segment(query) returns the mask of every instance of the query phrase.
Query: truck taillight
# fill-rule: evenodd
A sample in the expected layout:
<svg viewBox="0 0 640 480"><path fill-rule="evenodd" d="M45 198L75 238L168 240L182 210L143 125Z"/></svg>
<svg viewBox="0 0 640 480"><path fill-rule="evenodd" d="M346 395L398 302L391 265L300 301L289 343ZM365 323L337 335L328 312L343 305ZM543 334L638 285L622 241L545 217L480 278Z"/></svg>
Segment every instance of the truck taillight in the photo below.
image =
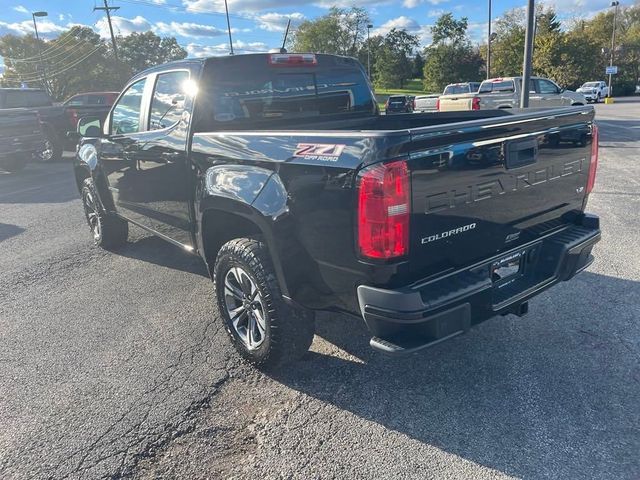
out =
<svg viewBox="0 0 640 480"><path fill-rule="evenodd" d="M599 137L599 133L597 125L593 123L592 128L592 135L591 154L586 191L587 194L591 193L594 187L597 167L598 163Z"/></svg>
<svg viewBox="0 0 640 480"><path fill-rule="evenodd" d="M316 66L317 62L316 55L314 54L271 54L268 58L270 66Z"/></svg>
<svg viewBox="0 0 640 480"><path fill-rule="evenodd" d="M68 109L67 111L67 115L73 129L77 128L77 124L79 120L78 110L74 109Z"/></svg>
<svg viewBox="0 0 640 480"><path fill-rule="evenodd" d="M474 97L472 100L472 110L480 110L480 98L478 97Z"/></svg>
<svg viewBox="0 0 640 480"><path fill-rule="evenodd" d="M401 160L385 164L379 164L366 168L359 174L357 192L358 190L358 248L361 256L376 259L388 259L407 255L409 250L410 192L410 178L406 161Z"/></svg>
<svg viewBox="0 0 640 480"><path fill-rule="evenodd" d="M436 110L439 111L440 111L440 98L437 98L436 103Z"/></svg>

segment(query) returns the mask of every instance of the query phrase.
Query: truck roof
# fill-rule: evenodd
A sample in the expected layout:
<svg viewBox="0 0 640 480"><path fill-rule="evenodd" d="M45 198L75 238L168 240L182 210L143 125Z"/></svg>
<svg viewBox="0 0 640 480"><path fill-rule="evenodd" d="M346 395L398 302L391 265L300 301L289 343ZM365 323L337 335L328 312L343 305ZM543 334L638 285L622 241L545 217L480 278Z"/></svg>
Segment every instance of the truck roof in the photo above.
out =
<svg viewBox="0 0 640 480"><path fill-rule="evenodd" d="M342 59L347 62L352 63L357 63L357 60L352 57L329 54L294 52L288 52L284 54L264 52L266 53L256 53L236 55L220 56L213 56L194 58L188 58L174 61L151 67L136 74L128 83L130 83L135 79L156 72L161 72L169 69L183 66L203 64L211 62L230 62L242 58L265 58L272 55L315 55L316 58L331 58Z"/></svg>

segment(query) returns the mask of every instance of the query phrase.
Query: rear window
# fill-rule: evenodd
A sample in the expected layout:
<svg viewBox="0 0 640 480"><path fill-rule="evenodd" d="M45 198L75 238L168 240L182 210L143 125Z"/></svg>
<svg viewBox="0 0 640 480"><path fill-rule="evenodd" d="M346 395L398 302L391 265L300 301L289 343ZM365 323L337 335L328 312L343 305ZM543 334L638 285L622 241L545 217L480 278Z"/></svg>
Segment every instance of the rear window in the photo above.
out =
<svg viewBox="0 0 640 480"><path fill-rule="evenodd" d="M468 85L448 85L445 89L443 94L446 95L454 95L468 93L470 92L469 87Z"/></svg>
<svg viewBox="0 0 640 480"><path fill-rule="evenodd" d="M504 81L490 81L482 82L481 87L480 85L479 93L485 93L508 92L515 92L513 80L506 80Z"/></svg>
<svg viewBox="0 0 640 480"><path fill-rule="evenodd" d="M47 93L43 91L15 90L10 90L5 92L5 108L12 108L49 106L51 105L51 101Z"/></svg>
<svg viewBox="0 0 640 480"><path fill-rule="evenodd" d="M407 101L407 97L403 96L392 96L390 97L389 98L389 103L404 103Z"/></svg>
<svg viewBox="0 0 640 480"><path fill-rule="evenodd" d="M316 67L269 67L265 57L246 57L227 62L212 62L201 86L199 104L208 107L203 109L206 123L212 120L218 128L227 124L231 129L239 124L257 124L269 122L335 116L346 116L360 112L372 114L375 110L375 104L363 72L352 64L347 68L337 65L333 67L323 67L321 60Z"/></svg>

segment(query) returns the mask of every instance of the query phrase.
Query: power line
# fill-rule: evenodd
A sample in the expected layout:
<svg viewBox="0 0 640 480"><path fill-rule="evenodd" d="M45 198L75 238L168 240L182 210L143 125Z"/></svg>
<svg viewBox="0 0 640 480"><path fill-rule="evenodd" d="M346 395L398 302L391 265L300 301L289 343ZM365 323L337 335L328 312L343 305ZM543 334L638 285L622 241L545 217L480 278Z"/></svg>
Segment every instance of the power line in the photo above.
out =
<svg viewBox="0 0 640 480"><path fill-rule="evenodd" d="M43 55L47 55L51 52L56 50L69 43L70 41L76 39L71 35L68 36L61 41L50 47L42 52ZM39 62L39 56L28 57L24 58L17 58L6 56L2 58L9 59L14 62L35 63Z"/></svg>
<svg viewBox="0 0 640 480"><path fill-rule="evenodd" d="M83 62L99 50L105 46L100 45L87 54L80 58L75 60L64 68L53 73L49 73L49 77L54 77L59 75L73 68ZM18 77L22 81L33 81L42 79L40 75L24 76L20 76L18 73Z"/></svg>
<svg viewBox="0 0 640 480"><path fill-rule="evenodd" d="M64 49L61 50L52 55L46 55L46 61L49 62L54 59L63 55L71 56L74 52L69 52L69 48L76 48L82 45L85 42L79 41L77 43L73 44L69 42L66 42ZM38 63L39 61L35 59L21 59L10 57L4 56L3 58L17 64L21 63L24 64Z"/></svg>

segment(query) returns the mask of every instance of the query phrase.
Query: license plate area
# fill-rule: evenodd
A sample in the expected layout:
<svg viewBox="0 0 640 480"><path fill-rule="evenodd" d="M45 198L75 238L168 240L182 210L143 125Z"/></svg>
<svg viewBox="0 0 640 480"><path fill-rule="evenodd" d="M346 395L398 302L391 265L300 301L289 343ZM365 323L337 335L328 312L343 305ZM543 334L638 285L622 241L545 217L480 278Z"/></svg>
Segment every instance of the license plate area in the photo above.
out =
<svg viewBox="0 0 640 480"><path fill-rule="evenodd" d="M524 274L524 261L526 257L526 251L519 251L502 258L492 263L490 267L490 274L494 287L501 288L513 282Z"/></svg>

